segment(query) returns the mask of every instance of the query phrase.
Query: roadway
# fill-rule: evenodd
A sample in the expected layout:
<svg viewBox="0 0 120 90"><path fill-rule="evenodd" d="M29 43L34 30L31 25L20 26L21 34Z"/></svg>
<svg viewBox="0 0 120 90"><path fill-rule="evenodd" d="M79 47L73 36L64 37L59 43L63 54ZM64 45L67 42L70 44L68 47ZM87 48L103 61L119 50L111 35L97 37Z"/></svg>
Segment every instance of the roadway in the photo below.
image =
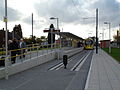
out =
<svg viewBox="0 0 120 90"><path fill-rule="evenodd" d="M7 80L4 79L0 80L0 90L74 90L71 87L76 88L75 90L84 90L87 77L90 65L91 59L92 59L93 51L90 50L86 51L85 50L81 52L68 59L68 62L67 69L64 69L64 67L62 63L62 60L56 60L50 61L39 66L37 66L33 68L17 74L9 77L9 79ZM79 76L79 80L78 78ZM77 84L77 87L76 86Z"/></svg>

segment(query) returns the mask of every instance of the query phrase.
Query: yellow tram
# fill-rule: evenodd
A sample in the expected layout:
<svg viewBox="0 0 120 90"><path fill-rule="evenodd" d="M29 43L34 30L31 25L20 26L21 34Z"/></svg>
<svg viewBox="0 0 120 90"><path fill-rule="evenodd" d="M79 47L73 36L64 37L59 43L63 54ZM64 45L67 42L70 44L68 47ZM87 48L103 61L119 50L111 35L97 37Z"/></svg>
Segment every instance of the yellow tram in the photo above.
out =
<svg viewBox="0 0 120 90"><path fill-rule="evenodd" d="M94 49L94 40L92 38L88 38L84 40L84 49L89 50Z"/></svg>

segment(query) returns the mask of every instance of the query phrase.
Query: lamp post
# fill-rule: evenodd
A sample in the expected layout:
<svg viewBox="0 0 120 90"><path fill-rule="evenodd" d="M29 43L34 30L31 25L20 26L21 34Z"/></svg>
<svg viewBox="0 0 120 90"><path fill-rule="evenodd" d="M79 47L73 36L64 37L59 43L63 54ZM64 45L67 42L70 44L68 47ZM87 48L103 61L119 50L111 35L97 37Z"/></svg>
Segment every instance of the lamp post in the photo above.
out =
<svg viewBox="0 0 120 90"><path fill-rule="evenodd" d="M108 24L109 26L109 38L111 41L111 33L110 29L111 27L111 23L109 22L104 22L104 24Z"/></svg>
<svg viewBox="0 0 120 90"><path fill-rule="evenodd" d="M96 18L96 54L98 54L98 7L96 10L96 16L94 17L90 17L90 18L94 18ZM86 17L82 19L88 19L89 19L89 18L88 16L87 18Z"/></svg>
<svg viewBox="0 0 120 90"><path fill-rule="evenodd" d="M57 21L57 29L59 29L59 18L52 17L50 18L51 20L56 19Z"/></svg>
<svg viewBox="0 0 120 90"><path fill-rule="evenodd" d="M104 31L105 29L103 27L102 32L102 38L104 41Z"/></svg>
<svg viewBox="0 0 120 90"><path fill-rule="evenodd" d="M59 18L52 17L49 19L53 20L56 19L57 23L57 30L59 30ZM60 37L60 50L61 48L61 35ZM60 56L59 54L59 50L58 52L58 61ZM59 31L58 34L59 36Z"/></svg>
<svg viewBox="0 0 120 90"><path fill-rule="evenodd" d="M4 19L6 32L5 35L5 43L6 53L6 57L8 57L8 36L7 23L8 19L7 21L7 0L5 0L5 15ZM5 61L5 79L8 79L8 58L6 58Z"/></svg>
<svg viewBox="0 0 120 90"><path fill-rule="evenodd" d="M33 12L32 14L32 45L33 43Z"/></svg>
<svg viewBox="0 0 120 90"><path fill-rule="evenodd" d="M98 54L98 7L96 10L96 54Z"/></svg>
<svg viewBox="0 0 120 90"><path fill-rule="evenodd" d="M103 41L103 33L100 33L99 36L99 41L102 34L102 38L101 38Z"/></svg>
<svg viewBox="0 0 120 90"><path fill-rule="evenodd" d="M110 27L111 29L111 23L109 22L104 22L104 24L108 24L109 26L109 38L111 42L111 32ZM111 53L111 45L109 41L109 53Z"/></svg>
<svg viewBox="0 0 120 90"><path fill-rule="evenodd" d="M52 17L49 19L53 20L56 19L57 23L57 30L59 30L59 18ZM52 37L52 32L51 35ZM59 35L59 32L58 33ZM60 36L60 38L61 38L61 37ZM52 38L51 37L51 39L52 39ZM61 40L60 39L60 41L61 41ZM61 48L61 45L60 46Z"/></svg>

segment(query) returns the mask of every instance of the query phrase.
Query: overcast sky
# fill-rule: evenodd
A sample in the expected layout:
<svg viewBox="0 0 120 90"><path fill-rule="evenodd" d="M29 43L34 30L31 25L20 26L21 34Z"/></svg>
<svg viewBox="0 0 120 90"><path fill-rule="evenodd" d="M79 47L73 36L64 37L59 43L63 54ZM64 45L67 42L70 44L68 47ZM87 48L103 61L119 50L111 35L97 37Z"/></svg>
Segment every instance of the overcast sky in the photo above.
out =
<svg viewBox="0 0 120 90"><path fill-rule="evenodd" d="M107 39L109 38L108 31L108 25L106 25L105 26L104 21L111 22L111 35L114 35L116 30L120 27L117 26L120 24L120 0L8 0L8 27L9 31L13 31L12 30L16 23L17 24L21 24L23 32L24 37L28 37L30 36L32 31L31 28L31 15L33 12L34 16L34 35L38 37L42 35L48 35L42 32L45 28L49 28L49 26L52 22L56 28L56 20L50 20L50 17L55 17L59 18L59 27L61 30L62 31L66 32L70 32L81 37L85 38L89 36L95 36L95 20L96 8L100 9L99 10L99 33L102 33L102 30L105 29L104 32L104 38ZM4 26L5 27L3 20L4 12L4 1L6 0L0 0L0 28L1 30ZM102 34L99 34L99 36L102 40ZM82 19L84 18L89 18L87 19Z"/></svg>

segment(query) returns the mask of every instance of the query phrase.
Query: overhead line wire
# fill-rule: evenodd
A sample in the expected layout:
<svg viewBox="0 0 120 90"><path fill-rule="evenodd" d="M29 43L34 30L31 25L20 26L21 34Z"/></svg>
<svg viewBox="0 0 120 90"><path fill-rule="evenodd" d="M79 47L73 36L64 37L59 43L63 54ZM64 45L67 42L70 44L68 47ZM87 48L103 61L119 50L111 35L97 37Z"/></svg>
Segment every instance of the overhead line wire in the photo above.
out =
<svg viewBox="0 0 120 90"><path fill-rule="evenodd" d="M71 0L75 8L77 13L78 13L78 17L80 13L80 12L76 6L74 2L74 0Z"/></svg>

